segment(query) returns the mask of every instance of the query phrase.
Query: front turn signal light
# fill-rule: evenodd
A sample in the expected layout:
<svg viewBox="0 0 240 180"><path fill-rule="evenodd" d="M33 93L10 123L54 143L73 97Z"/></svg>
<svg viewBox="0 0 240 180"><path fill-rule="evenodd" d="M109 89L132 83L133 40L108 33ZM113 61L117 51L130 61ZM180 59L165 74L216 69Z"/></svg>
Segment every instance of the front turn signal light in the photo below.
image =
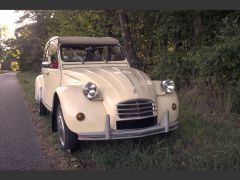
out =
<svg viewBox="0 0 240 180"><path fill-rule="evenodd" d="M77 120L82 121L85 119L85 114L80 112L80 113L77 114L76 117Z"/></svg>
<svg viewBox="0 0 240 180"><path fill-rule="evenodd" d="M177 109L177 106L174 102L172 105L172 109L175 110Z"/></svg>

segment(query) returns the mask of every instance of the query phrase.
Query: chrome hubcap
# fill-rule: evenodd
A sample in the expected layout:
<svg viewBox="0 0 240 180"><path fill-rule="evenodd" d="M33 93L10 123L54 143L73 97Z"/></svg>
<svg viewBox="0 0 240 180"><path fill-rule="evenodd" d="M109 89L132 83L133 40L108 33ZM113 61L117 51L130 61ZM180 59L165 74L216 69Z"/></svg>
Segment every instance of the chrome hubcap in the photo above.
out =
<svg viewBox="0 0 240 180"><path fill-rule="evenodd" d="M59 109L57 116L57 122L58 132L60 140L61 145L64 146L65 144L65 130L64 126L63 117L61 112Z"/></svg>

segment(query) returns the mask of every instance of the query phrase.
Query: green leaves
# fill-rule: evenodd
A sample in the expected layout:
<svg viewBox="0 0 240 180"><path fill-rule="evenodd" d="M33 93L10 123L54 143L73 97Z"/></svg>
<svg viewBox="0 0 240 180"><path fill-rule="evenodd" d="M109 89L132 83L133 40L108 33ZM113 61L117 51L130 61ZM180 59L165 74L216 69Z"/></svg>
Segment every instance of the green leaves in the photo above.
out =
<svg viewBox="0 0 240 180"><path fill-rule="evenodd" d="M240 30L239 26L240 20L239 15L239 11L141 11L126 11L129 26L133 44L134 44L138 61L141 69L148 73L152 78L161 80L167 78L172 78L177 84L178 88L191 86L193 83L202 86L208 84L210 90L215 91L226 88L232 88L239 82L240 72L239 64L240 52ZM33 68L40 70L40 59L43 53L43 49L45 44L50 37L58 35L61 36L112 36L120 40L123 45L123 38L121 32L121 26L119 20L118 11L112 10L44 10L34 10L30 11L26 11L21 21L28 19L32 20L33 24L26 25L16 30L17 39L10 45L20 50L21 67L26 70ZM16 53L12 53L13 57L17 57Z"/></svg>

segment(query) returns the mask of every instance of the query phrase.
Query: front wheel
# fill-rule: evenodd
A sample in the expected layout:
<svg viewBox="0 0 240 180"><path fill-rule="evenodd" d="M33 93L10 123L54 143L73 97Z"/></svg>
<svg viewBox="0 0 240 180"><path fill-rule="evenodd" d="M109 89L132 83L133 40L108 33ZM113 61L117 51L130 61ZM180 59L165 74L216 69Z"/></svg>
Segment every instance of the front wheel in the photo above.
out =
<svg viewBox="0 0 240 180"><path fill-rule="evenodd" d="M62 112L60 104L59 104L57 108L57 114L56 118L57 122L57 126L59 137L61 147L63 150L67 150L70 149L70 151L73 151L77 149L77 144L78 140L77 139L77 135L68 128L65 122Z"/></svg>

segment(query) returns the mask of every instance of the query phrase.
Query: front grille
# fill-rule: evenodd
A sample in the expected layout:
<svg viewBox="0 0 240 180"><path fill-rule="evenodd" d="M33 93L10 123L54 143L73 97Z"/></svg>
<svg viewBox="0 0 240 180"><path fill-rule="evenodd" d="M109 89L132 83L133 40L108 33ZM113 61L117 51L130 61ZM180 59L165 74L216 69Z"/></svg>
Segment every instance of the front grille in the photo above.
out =
<svg viewBox="0 0 240 180"><path fill-rule="evenodd" d="M116 126L117 130L134 129L150 127L155 125L156 123L157 125L157 118L156 116L154 117L147 118L135 120L126 120L118 121L116 122Z"/></svg>
<svg viewBox="0 0 240 180"><path fill-rule="evenodd" d="M152 100L139 99L137 100L131 100L119 103L117 106L117 110L119 118L122 119L140 119L148 117L152 117L155 115L156 109L156 107L155 102L154 104Z"/></svg>
<svg viewBox="0 0 240 180"><path fill-rule="evenodd" d="M156 111L156 107L155 103L151 100L145 99L138 99L136 100L131 100L119 103L117 106L117 110L119 119L117 122L117 129L123 129L142 128L152 126L155 124Z"/></svg>

